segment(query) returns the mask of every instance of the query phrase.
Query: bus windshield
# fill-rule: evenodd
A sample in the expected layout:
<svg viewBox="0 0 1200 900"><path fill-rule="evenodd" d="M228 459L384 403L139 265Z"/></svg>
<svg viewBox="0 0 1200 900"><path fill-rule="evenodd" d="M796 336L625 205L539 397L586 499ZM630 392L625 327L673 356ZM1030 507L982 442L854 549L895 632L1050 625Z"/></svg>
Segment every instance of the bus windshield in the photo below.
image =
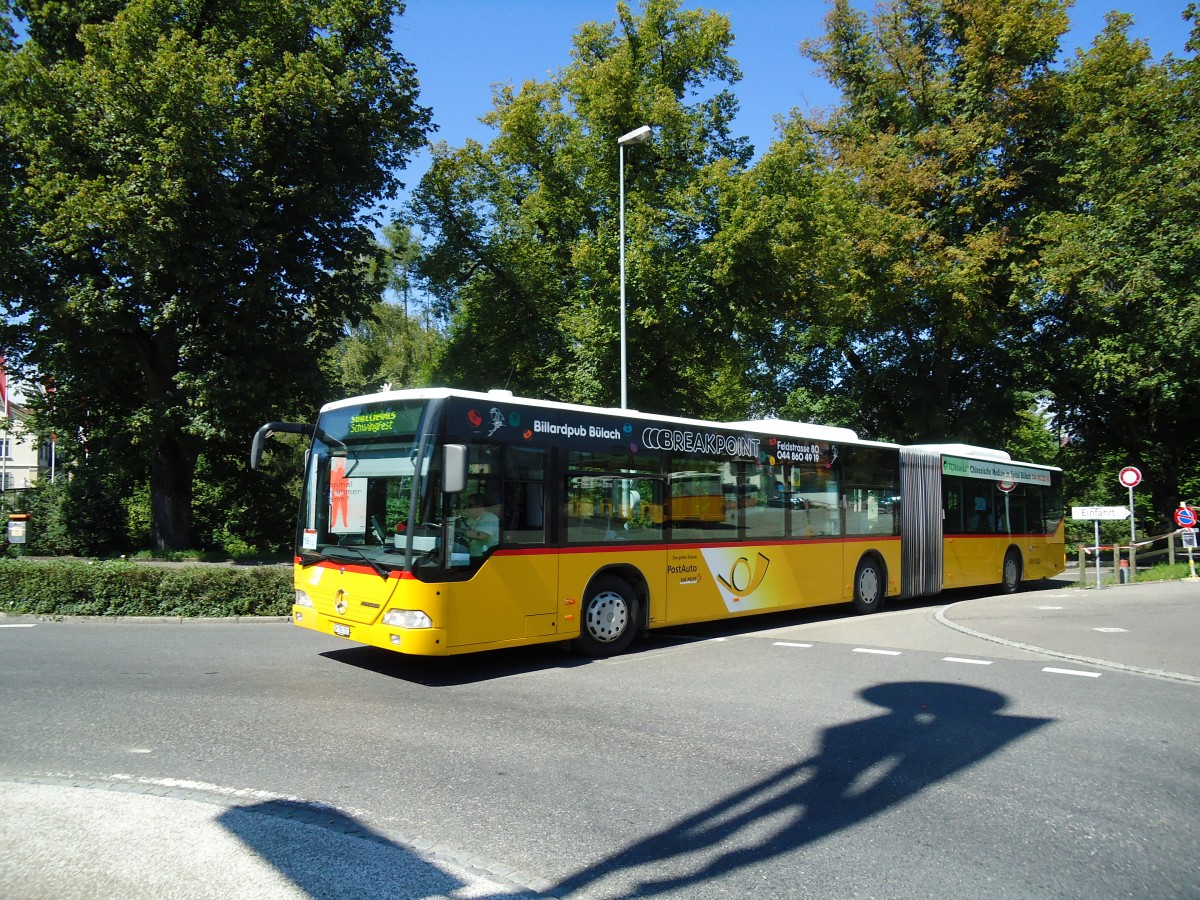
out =
<svg viewBox="0 0 1200 900"><path fill-rule="evenodd" d="M382 575L405 564L410 537L418 555L435 552L440 545L441 499L433 440L422 441L428 404L422 400L392 400L341 406L324 412L317 423L303 490L298 544L303 562L312 564L324 558L370 565Z"/></svg>

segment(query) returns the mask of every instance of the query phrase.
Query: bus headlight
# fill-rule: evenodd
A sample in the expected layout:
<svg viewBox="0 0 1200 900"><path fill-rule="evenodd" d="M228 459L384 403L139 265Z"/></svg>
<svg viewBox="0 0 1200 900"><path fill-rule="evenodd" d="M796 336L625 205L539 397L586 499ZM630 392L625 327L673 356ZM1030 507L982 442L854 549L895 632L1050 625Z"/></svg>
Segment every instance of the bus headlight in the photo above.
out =
<svg viewBox="0 0 1200 900"><path fill-rule="evenodd" d="M295 596L294 605L309 608L314 608L314 605L307 593L301 590L295 590Z"/></svg>
<svg viewBox="0 0 1200 900"><path fill-rule="evenodd" d="M385 625L410 629L432 628L432 623L429 617L423 612L419 610L410 610L390 609L384 615L382 621Z"/></svg>

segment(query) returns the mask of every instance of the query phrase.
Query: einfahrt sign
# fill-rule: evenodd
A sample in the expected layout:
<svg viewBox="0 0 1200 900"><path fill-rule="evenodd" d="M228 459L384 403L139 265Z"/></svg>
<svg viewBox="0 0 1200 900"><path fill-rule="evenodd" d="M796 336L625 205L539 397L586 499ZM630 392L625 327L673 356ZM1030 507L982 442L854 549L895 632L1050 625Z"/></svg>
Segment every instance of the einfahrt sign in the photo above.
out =
<svg viewBox="0 0 1200 900"><path fill-rule="evenodd" d="M1122 520L1128 518L1131 514L1129 507L1100 506L1072 506L1072 520Z"/></svg>

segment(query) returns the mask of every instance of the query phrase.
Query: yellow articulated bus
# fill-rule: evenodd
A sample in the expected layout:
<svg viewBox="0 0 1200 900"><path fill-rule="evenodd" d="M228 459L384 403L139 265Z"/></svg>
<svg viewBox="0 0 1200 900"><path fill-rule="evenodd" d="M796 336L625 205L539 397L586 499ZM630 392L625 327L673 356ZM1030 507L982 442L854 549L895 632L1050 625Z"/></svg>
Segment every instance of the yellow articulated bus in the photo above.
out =
<svg viewBox="0 0 1200 900"><path fill-rule="evenodd" d="M297 526L293 620L297 626L406 654L445 655L568 640L593 657L617 654L649 628L846 602L864 614L879 610L887 600L935 594L943 588L992 583L1014 592L1022 581L1054 575L1065 568L1060 470L1011 460L1003 452L961 445L903 446L863 440L848 429L775 420L718 423L518 398L510 393L425 389L377 393L324 405L315 423L268 423L254 436L250 464L257 467L267 438L283 431L311 436Z"/></svg>

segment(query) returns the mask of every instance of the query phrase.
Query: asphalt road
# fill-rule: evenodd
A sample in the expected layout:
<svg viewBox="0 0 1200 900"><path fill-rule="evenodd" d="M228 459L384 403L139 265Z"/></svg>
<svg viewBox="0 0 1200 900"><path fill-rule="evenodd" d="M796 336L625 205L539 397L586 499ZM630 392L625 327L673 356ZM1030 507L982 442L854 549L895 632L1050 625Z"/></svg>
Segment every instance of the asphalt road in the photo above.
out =
<svg viewBox="0 0 1200 900"><path fill-rule="evenodd" d="M1055 587L1002 598L958 593L861 619L836 610L766 617L660 633L624 657L596 663L553 647L440 660L411 660L273 623L50 622L5 618L0 629L0 893L7 897L486 897L534 893L598 897L1200 897L1200 750L1199 584L1125 586L1096 592Z"/></svg>

